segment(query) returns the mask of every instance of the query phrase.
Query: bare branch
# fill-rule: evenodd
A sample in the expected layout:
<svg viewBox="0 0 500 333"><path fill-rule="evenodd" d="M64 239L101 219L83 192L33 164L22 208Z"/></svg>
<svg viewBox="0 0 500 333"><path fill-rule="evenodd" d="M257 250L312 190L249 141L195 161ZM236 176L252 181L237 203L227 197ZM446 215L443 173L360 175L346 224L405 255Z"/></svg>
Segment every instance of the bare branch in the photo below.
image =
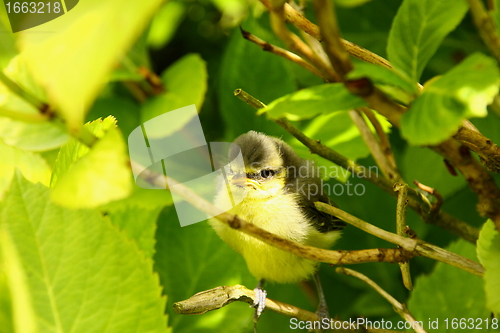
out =
<svg viewBox="0 0 500 333"><path fill-rule="evenodd" d="M329 0L314 0L313 2L316 15L320 28L320 32L324 46L326 52L334 69L340 76L343 82L347 73L352 70L352 64L349 57L340 40L340 31L337 22L333 2Z"/></svg>
<svg viewBox="0 0 500 333"><path fill-rule="evenodd" d="M364 231L384 240L400 246L411 253L415 252L419 255L443 262L479 276L484 275L484 269L482 265L474 261L433 245L422 240L413 239L400 236L381 229L337 208L321 202L316 202L315 205L317 209L321 211L337 217L350 224Z"/></svg>
<svg viewBox="0 0 500 333"><path fill-rule="evenodd" d="M431 208L431 215L435 215L440 209L443 203L443 199L440 193L436 190L419 182L418 180L414 180L414 184L420 189L436 197L437 202L433 204Z"/></svg>
<svg viewBox="0 0 500 333"><path fill-rule="evenodd" d="M321 75L323 74L309 63L297 55L289 51L269 43L257 37L249 32L244 30L240 26L240 30L244 38L254 43L264 50L275 54L279 56L289 60L299 65L312 73L317 76L325 80L327 79Z"/></svg>
<svg viewBox="0 0 500 333"><path fill-rule="evenodd" d="M360 108L370 121L374 127L378 137L380 141L381 148L392 170L399 176L396 180L402 179L401 177L396 164L394 156L389 139L387 135L384 131L380 123L372 110L365 107Z"/></svg>
<svg viewBox="0 0 500 333"><path fill-rule="evenodd" d="M393 189L398 192L397 204L396 213L396 231L397 235L404 237L406 236L407 225L406 224L406 209L407 201L408 185L396 183ZM402 275L403 283L408 290L412 290L413 288L410 272L409 262L398 262Z"/></svg>
<svg viewBox="0 0 500 333"><path fill-rule="evenodd" d="M401 177L398 171L394 169L386 154L385 154L381 145L372 132L362 115L361 108L357 108L359 109L349 111L349 115L351 119L357 127L360 132L361 136L368 147L377 164L386 178L391 181L398 181Z"/></svg>
<svg viewBox="0 0 500 333"><path fill-rule="evenodd" d="M458 141L468 148L477 153L483 165L490 171L500 174L500 147L487 138L481 133L477 129L469 120L465 120L462 125L462 126L454 136Z"/></svg>
<svg viewBox="0 0 500 333"><path fill-rule="evenodd" d="M271 6L270 14L271 18L271 25L275 34L282 40L284 41L287 47L307 60L316 67L329 82L336 82L340 81L339 75L315 53L313 52L311 48L296 35L288 30L285 23L283 8L283 4L276 6Z"/></svg>
<svg viewBox="0 0 500 333"><path fill-rule="evenodd" d="M174 311L179 314L191 315L192 314L203 314L209 311L216 310L236 301L243 302L252 305L255 298L255 292L241 285L236 285L232 286L221 286L208 290L200 292L185 300L177 302L173 304ZM316 314L289 304L266 298L266 308L274 312L303 321L314 322L323 319ZM372 333L393 332L397 332L383 329L378 329L368 328L361 325L355 329L346 329L341 331L345 332L359 332L359 330ZM330 319L330 327L352 327L351 323L334 319Z"/></svg>
<svg viewBox="0 0 500 333"><path fill-rule="evenodd" d="M285 19L291 23L301 30L302 30L317 40L322 41L321 39L320 30L318 26L311 22L287 3L284 6ZM392 67L389 61L380 56L349 41L341 39L341 42L349 54L363 61L384 67L391 69ZM260 0L270 11L270 3L266 0Z"/></svg>
<svg viewBox="0 0 500 333"><path fill-rule="evenodd" d="M491 174L481 166L471 154L469 150L453 139L448 140L431 148L443 156L462 174L472 190L476 193L478 200L477 209L481 215L491 218L495 224L497 230L500 230L500 190L496 184Z"/></svg>

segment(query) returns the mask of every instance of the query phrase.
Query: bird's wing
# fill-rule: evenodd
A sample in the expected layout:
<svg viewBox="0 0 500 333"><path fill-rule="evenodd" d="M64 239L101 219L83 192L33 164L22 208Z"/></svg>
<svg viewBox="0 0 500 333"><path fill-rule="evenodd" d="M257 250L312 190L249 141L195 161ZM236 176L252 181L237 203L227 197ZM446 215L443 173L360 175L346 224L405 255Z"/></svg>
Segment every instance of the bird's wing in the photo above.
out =
<svg viewBox="0 0 500 333"><path fill-rule="evenodd" d="M299 204L304 213L304 215L310 219L310 223L312 223L317 230L324 233L335 230L342 230L347 224L338 218L328 214L320 211L316 209L314 202L322 202L337 207L337 205L332 201L330 199L326 193L318 191L320 193L307 193L307 195L299 194ZM318 184L318 186L322 186L320 179L316 179L312 181Z"/></svg>

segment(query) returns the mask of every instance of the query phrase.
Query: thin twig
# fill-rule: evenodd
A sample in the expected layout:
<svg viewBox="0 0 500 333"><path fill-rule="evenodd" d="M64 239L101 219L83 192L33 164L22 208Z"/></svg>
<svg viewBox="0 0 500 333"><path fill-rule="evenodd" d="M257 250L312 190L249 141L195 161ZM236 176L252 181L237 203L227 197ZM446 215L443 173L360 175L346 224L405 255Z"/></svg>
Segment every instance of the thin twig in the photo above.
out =
<svg viewBox="0 0 500 333"><path fill-rule="evenodd" d="M434 215L438 213L443 203L443 198L439 192L433 188L432 188L421 183L417 180L414 180L414 184L420 189L436 197L436 201L433 205L432 203L431 211L431 215Z"/></svg>
<svg viewBox="0 0 500 333"><path fill-rule="evenodd" d="M266 105L259 100L254 97L243 90L241 89L237 89L234 91L234 95L249 105L255 108L256 109L260 109L265 107Z"/></svg>
<svg viewBox="0 0 500 333"><path fill-rule="evenodd" d="M254 43L264 50L275 54L279 56L289 60L299 65L322 79L327 79L322 77L322 73L309 63L302 58L295 54L289 51L269 43L261 39L240 27L240 30L244 38Z"/></svg>
<svg viewBox="0 0 500 333"><path fill-rule="evenodd" d="M322 42L319 27L310 21L292 7L287 2L284 6L284 11L286 20L293 24L299 29L316 39ZM392 67L389 61L378 55L351 42L343 39L340 40L349 54L363 61L384 67L391 69ZM271 6L268 0L262 0L260 1L271 11Z"/></svg>
<svg viewBox="0 0 500 333"><path fill-rule="evenodd" d="M359 279L369 285L383 297L393 306L395 311L405 320L412 325L412 328L418 333L427 333L409 311L404 304L402 304L398 301L392 296L384 290L377 284L366 276L356 271L341 267L336 268L337 273L343 274L355 277Z"/></svg>
<svg viewBox="0 0 500 333"><path fill-rule="evenodd" d="M408 185L404 184L396 183L393 189L398 192L397 206L396 211L396 233L400 236L404 237L407 235L406 214L407 197L408 189ZM413 288L410 272L410 267L409 262L402 262L398 264L402 274L403 283L406 288L411 291Z"/></svg>
<svg viewBox="0 0 500 333"><path fill-rule="evenodd" d="M393 190L393 183L386 179L378 176L378 172L372 172L372 168L367 168L358 164L319 142L308 137L284 118L274 120L275 122L296 138L314 153L328 160L333 162L358 177L366 179L391 195L396 196ZM474 244L478 238L479 232L477 229L445 212L440 211L438 215L431 219L429 214L431 207L430 203L421 193L409 188L409 206L417 212L426 222L435 224ZM234 94L242 100L257 109L265 107L266 105L241 89L237 89ZM258 101L258 103L253 102Z"/></svg>
<svg viewBox="0 0 500 333"><path fill-rule="evenodd" d="M285 44L291 50L310 62L313 65L322 73L322 77L326 78L330 82L336 82L340 81L339 75L327 64L305 43L296 35L288 30L284 18L283 5L279 5L275 7L273 5L270 11L271 25L274 32Z"/></svg>
<svg viewBox="0 0 500 333"><path fill-rule="evenodd" d="M396 169L395 171L391 164L378 141L366 122L362 115L359 107L358 109L352 110L348 112L351 119L357 127L363 140L368 147L377 164L380 168L385 177L389 180L394 182L400 179L400 176Z"/></svg>
<svg viewBox="0 0 500 333"><path fill-rule="evenodd" d="M337 208L321 202L315 202L316 208L321 211L337 217L350 224L364 231L384 240L400 246L404 249L411 253L416 252L421 256L427 257L439 261L446 263L481 277L484 273L484 269L482 265L474 261L433 245L422 240L408 238L397 235L381 229Z"/></svg>
<svg viewBox="0 0 500 333"><path fill-rule="evenodd" d="M333 2L329 0L314 0L313 2L316 16L320 27L320 32L326 53L327 54L334 69L340 76L343 82L348 72L352 70L352 64L350 60L349 55L344 48L340 40L340 31L337 22Z"/></svg>
<svg viewBox="0 0 500 333"><path fill-rule="evenodd" d="M364 107L360 107L361 111L365 114L370 121L374 127L378 137L379 138L382 151L386 157L386 158L394 173L398 176L396 181L401 179L401 177L396 164L394 156L389 139L386 133L383 129L380 123L374 113L370 108Z"/></svg>

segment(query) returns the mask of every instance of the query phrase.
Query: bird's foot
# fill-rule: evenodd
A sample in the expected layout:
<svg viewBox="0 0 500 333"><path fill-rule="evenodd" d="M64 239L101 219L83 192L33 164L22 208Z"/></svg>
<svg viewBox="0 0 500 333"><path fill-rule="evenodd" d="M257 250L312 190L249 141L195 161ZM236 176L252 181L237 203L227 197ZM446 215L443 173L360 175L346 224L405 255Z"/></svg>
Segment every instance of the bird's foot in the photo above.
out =
<svg viewBox="0 0 500 333"><path fill-rule="evenodd" d="M321 284L318 273L316 273L314 277L314 278L317 288L318 293L319 301L318 307L316 313L319 318L320 323L323 323L329 321L331 317L330 318L328 306L326 302ZM328 331L323 329L319 329L314 331L316 333L321 333L326 332ZM321 324L320 327L322 327Z"/></svg>
<svg viewBox="0 0 500 333"><path fill-rule="evenodd" d="M267 293L260 284L254 289L255 295L254 303L250 306L255 308L256 309L254 315L254 322L257 322L260 316L265 308L265 305Z"/></svg>

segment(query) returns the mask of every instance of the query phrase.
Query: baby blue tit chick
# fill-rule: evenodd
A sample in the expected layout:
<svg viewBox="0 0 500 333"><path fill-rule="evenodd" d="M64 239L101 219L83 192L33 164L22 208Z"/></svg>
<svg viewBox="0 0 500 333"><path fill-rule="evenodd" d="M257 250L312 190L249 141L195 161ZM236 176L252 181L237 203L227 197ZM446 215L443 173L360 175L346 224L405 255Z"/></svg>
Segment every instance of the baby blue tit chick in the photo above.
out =
<svg viewBox="0 0 500 333"><path fill-rule="evenodd" d="M226 191L224 179L220 178L219 190L215 198L215 206L231 207L230 202L236 202L230 212L263 229L283 238L307 245L329 249L340 236L341 229L345 226L344 222L317 210L313 203L317 201L332 204L327 195L322 189L322 183L318 170L311 161L300 158L291 147L281 140L255 131L251 131L238 137L234 142L239 148L230 149L229 160L233 161L241 150L244 166L231 163L227 170L227 179L231 192ZM261 281L266 280L281 283L294 283L310 279L318 269L318 263L279 249L250 236L233 229L213 217L209 222L221 239L243 256L250 272Z"/></svg>

